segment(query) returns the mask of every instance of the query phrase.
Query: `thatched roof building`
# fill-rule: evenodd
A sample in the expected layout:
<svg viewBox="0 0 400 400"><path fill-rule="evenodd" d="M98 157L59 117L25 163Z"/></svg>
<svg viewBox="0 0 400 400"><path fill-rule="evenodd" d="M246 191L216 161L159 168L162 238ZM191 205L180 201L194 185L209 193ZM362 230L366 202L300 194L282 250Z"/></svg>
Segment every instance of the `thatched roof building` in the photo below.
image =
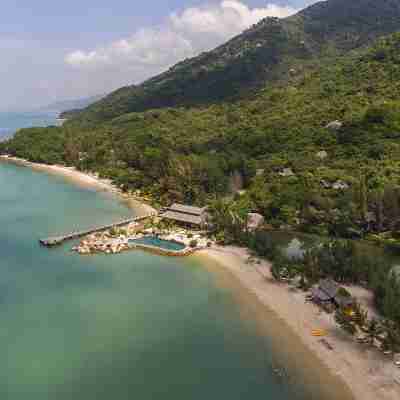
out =
<svg viewBox="0 0 400 400"><path fill-rule="evenodd" d="M324 303L332 301L332 297L331 297L318 287L314 287L312 290L312 294L313 300L319 303Z"/></svg>
<svg viewBox="0 0 400 400"><path fill-rule="evenodd" d="M311 292L313 300L317 303L325 305L330 304L334 305L341 308L351 308L354 304L355 300L344 289L331 279L326 279L319 282L318 286L313 287Z"/></svg>
<svg viewBox="0 0 400 400"><path fill-rule="evenodd" d="M164 213L160 216L165 219L191 226L203 227L206 223L207 216L206 211L206 207L202 208L185 205L179 204L174 204L166 209Z"/></svg>
<svg viewBox="0 0 400 400"><path fill-rule="evenodd" d="M338 293L340 287L337 283L330 279L326 279L319 282L319 289L325 293L330 299L334 299L335 297Z"/></svg>

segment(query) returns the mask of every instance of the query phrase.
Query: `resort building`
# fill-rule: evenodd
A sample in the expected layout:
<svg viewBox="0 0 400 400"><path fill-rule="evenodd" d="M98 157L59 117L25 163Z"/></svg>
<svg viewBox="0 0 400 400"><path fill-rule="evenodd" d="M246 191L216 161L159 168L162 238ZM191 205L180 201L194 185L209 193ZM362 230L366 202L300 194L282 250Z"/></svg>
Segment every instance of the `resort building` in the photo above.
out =
<svg viewBox="0 0 400 400"><path fill-rule="evenodd" d="M202 208L179 204L174 204L166 209L160 216L164 219L169 220L182 225L187 226L191 228L196 228L203 229L207 224L207 216L206 207Z"/></svg>
<svg viewBox="0 0 400 400"><path fill-rule="evenodd" d="M340 287L337 283L330 279L320 280L319 284L312 289L311 294L312 298L315 303L319 304L324 307L331 309L336 307L341 308L345 310L350 310L354 304L354 300L347 292L344 288Z"/></svg>

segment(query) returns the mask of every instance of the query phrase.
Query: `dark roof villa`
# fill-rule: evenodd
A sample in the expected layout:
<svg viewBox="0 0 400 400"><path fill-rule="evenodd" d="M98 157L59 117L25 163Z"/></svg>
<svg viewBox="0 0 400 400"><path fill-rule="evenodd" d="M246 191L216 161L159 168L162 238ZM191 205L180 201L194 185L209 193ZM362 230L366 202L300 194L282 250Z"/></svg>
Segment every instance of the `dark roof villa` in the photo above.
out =
<svg viewBox="0 0 400 400"><path fill-rule="evenodd" d="M354 303L354 299L346 293L346 291L335 282L330 279L320 280L319 284L312 289L312 296L314 301L320 304L326 304L330 303L336 306L336 307L345 308L351 307Z"/></svg>
<svg viewBox="0 0 400 400"><path fill-rule="evenodd" d="M188 225L201 227L205 225L207 217L206 211L206 207L202 208L185 205L179 204L173 204L171 207L167 208L163 214L161 214L161 218Z"/></svg>

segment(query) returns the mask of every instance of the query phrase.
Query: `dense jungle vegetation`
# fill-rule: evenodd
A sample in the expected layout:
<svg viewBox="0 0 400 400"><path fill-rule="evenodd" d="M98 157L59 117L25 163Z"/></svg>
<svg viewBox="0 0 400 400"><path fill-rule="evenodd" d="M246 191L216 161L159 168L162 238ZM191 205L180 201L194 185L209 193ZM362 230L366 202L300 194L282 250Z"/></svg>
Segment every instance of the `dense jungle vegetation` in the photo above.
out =
<svg viewBox="0 0 400 400"><path fill-rule="evenodd" d="M98 172L101 177L110 178L123 190L162 205L176 202L210 206L218 241L242 243L271 258L277 254L268 242L267 228L290 229L344 239L365 238L384 244L389 251L400 252L400 32L400 0L330 0L318 3L287 19L267 18L222 46L189 60L184 60L166 72L139 85L122 88L83 110L65 114L71 118L63 127L22 129L9 141L0 143L0 152L43 163L72 165L83 171ZM395 346L399 346L399 285L387 265L355 257L350 242L331 242L322 248L306 255L301 263L275 259L274 270L277 277L283 268L289 273L300 274L309 284L329 275L344 283L362 282L375 292L378 307L389 322L386 328ZM267 223L259 233L249 235L245 230L248 211L262 213Z"/></svg>
<svg viewBox="0 0 400 400"><path fill-rule="evenodd" d="M202 106L249 96L261 88L268 87L279 80L284 85L294 72L298 74L309 69L323 60L342 55L349 51L371 43L379 37L399 31L400 21L400 4L398 0L330 0L317 3L286 19L266 18L226 43L211 51L203 53L196 57L184 60L163 73L139 85L127 86L116 91L81 112L71 115L78 125L90 125L117 117L130 112L140 112L157 108Z"/></svg>
<svg viewBox="0 0 400 400"><path fill-rule="evenodd" d="M381 315L380 319L370 315L357 303L353 305L354 314L350 315L342 309L336 310L335 319L342 328L352 335L362 331L367 332L368 340L372 344L375 339L380 339L381 347L384 351L400 352L400 311L399 307L400 289L400 279L399 271L390 263L369 257L355 241L345 240L327 240L305 251L303 258L291 259L283 256L281 251L267 231L260 230L255 233L246 235L247 245L260 255L273 260L272 273L276 280L297 280L299 287L305 291L322 279L331 278L342 284L361 284L371 290L374 295L375 304Z"/></svg>
<svg viewBox="0 0 400 400"><path fill-rule="evenodd" d="M373 239L386 241L388 245L400 235L400 35L394 34L378 41L373 47L353 52L304 72L294 72L284 85L279 83L267 87L248 99L211 105L200 108L168 108L128 114L91 126L72 121L61 128L54 127L20 130L11 141L1 144L2 151L33 161L74 165L82 170L98 171L101 176L108 177L125 190L151 195L157 203L166 204L175 201L203 204L222 196L228 196L241 207L262 213L273 227L290 226L300 230L343 237L360 237L368 235Z"/></svg>

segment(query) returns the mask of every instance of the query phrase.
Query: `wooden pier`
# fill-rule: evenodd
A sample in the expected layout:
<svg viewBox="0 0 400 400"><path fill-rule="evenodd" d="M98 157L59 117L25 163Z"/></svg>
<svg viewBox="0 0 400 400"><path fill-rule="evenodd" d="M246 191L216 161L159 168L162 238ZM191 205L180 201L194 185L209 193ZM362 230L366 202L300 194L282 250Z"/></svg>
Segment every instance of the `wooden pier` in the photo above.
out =
<svg viewBox="0 0 400 400"><path fill-rule="evenodd" d="M149 214L135 217L116 222L111 224L93 228L86 230L73 232L63 235L51 237L44 239L39 240L40 244L47 247L51 247L60 245L66 241L71 240L78 239L85 236L95 233L104 231L110 229L123 226L128 225L134 222L138 222L142 220L156 216L156 213L151 213Z"/></svg>

